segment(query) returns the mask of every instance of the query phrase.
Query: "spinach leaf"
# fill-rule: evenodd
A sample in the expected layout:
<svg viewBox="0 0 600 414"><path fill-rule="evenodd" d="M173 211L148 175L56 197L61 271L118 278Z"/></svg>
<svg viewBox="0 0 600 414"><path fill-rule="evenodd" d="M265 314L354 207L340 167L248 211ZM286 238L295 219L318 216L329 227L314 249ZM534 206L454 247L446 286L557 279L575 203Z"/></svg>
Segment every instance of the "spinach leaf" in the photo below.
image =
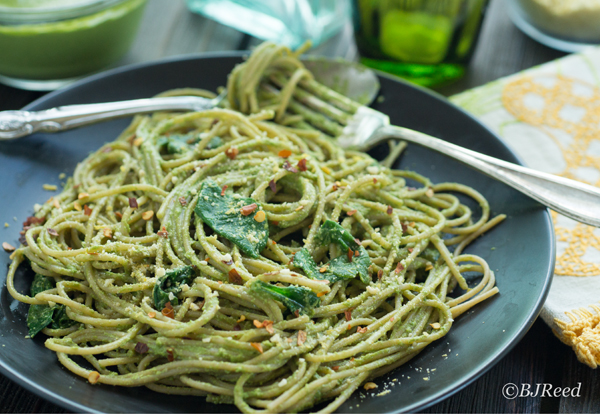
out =
<svg viewBox="0 0 600 414"><path fill-rule="evenodd" d="M177 296L181 291L181 285L188 284L193 281L194 271L193 266L184 266L169 271L161 278L156 283L153 290L153 300L156 310L162 310L168 301L174 306L179 304ZM173 299L168 298L172 292Z"/></svg>
<svg viewBox="0 0 600 414"><path fill-rule="evenodd" d="M292 266L302 269L308 278L320 280L327 280L332 284L340 280L352 279L358 275L363 283L368 284L370 281L368 270L371 263L368 254L364 248L359 246L357 250L359 251L359 256L353 256L352 262L349 261L348 256L345 254L330 260L325 266L326 270L321 272L306 248L302 249L295 254Z"/></svg>
<svg viewBox="0 0 600 414"><path fill-rule="evenodd" d="M324 279L319 271L318 267L310 253L306 248L302 248L295 254L292 262L293 266L302 269L307 277L311 279L316 279L320 280Z"/></svg>
<svg viewBox="0 0 600 414"><path fill-rule="evenodd" d="M211 139L206 147L207 150L211 150L219 147L223 145L224 142L223 141L219 136L216 136Z"/></svg>
<svg viewBox="0 0 600 414"><path fill-rule="evenodd" d="M66 307L63 305L58 305L54 307L54 314L52 318L52 329L63 329L72 326L77 323L77 322L69 318L66 313Z"/></svg>
<svg viewBox="0 0 600 414"><path fill-rule="evenodd" d="M423 251L420 255L420 257L421 257L433 263L434 263L439 259L440 255L439 251L433 245L429 244Z"/></svg>
<svg viewBox="0 0 600 414"><path fill-rule="evenodd" d="M353 250L357 250L358 245L353 236L339 224L331 220L326 220L320 228L316 238L317 242L324 246L334 243L340 246L345 253L349 248Z"/></svg>
<svg viewBox="0 0 600 414"><path fill-rule="evenodd" d="M51 307L48 305L30 305L27 318L27 324L29 332L29 336L32 338L44 328L51 324L51 328L56 329L65 328L73 325L77 322L72 320L66 315L66 309L64 305L58 305ZM52 279L36 273L30 289L30 293L32 297L40 293L53 288L54 284Z"/></svg>
<svg viewBox="0 0 600 414"><path fill-rule="evenodd" d="M164 151L168 154L179 154L184 153L191 149L191 146L199 141L199 137L192 134L183 135L181 134L171 134L167 136L163 136L158 139L157 144L159 151Z"/></svg>
<svg viewBox="0 0 600 414"><path fill-rule="evenodd" d="M320 300L314 292L309 289L303 287L295 286L279 287L256 279L251 285L251 290L265 294L270 297L283 303L290 312L294 313L297 311L302 314L312 315L314 311L314 308L320 306Z"/></svg>
<svg viewBox="0 0 600 414"><path fill-rule="evenodd" d="M30 305L27 317L27 324L30 338L33 338L38 333L52 322L52 318L54 311L54 309L47 305ZM36 273L30 289L30 295L33 297L39 293L53 288L54 286L52 279Z"/></svg>
<svg viewBox="0 0 600 414"><path fill-rule="evenodd" d="M333 243L337 244L342 249L342 255L332 259L324 266L326 270L321 272L307 249L303 248L294 255L293 266L297 267L303 270L307 277L313 279L328 280L332 283L346 279L352 279L358 275L363 283L368 284L370 280L368 269L371 263L370 259L366 250L356 242L350 233L337 223L328 219L321 227L317 235L317 242L324 246ZM348 250L360 252L358 256L353 255L351 261L347 254Z"/></svg>
<svg viewBox="0 0 600 414"><path fill-rule="evenodd" d="M266 247L269 235L268 220L264 217L262 222L256 221L255 216L260 212L265 214L260 205L253 198L236 197L229 194L221 195L222 190L213 179L207 179L202 185L195 212L202 220L218 234L237 245L244 253L253 258L258 258L261 251ZM241 212L241 208L254 204L258 207L251 213L244 216Z"/></svg>

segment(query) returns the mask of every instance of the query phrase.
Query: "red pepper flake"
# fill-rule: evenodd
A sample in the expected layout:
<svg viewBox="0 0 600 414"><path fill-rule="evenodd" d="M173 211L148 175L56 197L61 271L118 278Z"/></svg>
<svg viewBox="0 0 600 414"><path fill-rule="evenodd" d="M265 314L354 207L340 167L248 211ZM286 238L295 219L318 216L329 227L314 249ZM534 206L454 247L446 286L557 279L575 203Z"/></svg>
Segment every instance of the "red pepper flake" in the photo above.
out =
<svg viewBox="0 0 600 414"><path fill-rule="evenodd" d="M367 327L358 327L357 330L358 333L366 333L368 329Z"/></svg>
<svg viewBox="0 0 600 414"><path fill-rule="evenodd" d="M360 246L362 245L362 241L361 243L360 239L356 238L354 239L356 243Z"/></svg>
<svg viewBox="0 0 600 414"><path fill-rule="evenodd" d="M211 127L217 124L219 121L216 117L211 123Z"/></svg>
<svg viewBox="0 0 600 414"><path fill-rule="evenodd" d="M243 280L239 274L236 269L232 269L228 272L228 276L229 282L237 285L241 285L243 284Z"/></svg>
<svg viewBox="0 0 600 414"><path fill-rule="evenodd" d="M252 341L251 346L255 349L260 353L262 354L263 352L262 344L253 342Z"/></svg>
<svg viewBox="0 0 600 414"><path fill-rule="evenodd" d="M373 178L373 183L376 184L377 183L377 179L375 178Z"/></svg>
<svg viewBox="0 0 600 414"><path fill-rule="evenodd" d="M269 186L272 192L275 193L277 192L277 189L276 184L274 180L270 180L269 182Z"/></svg>
<svg viewBox="0 0 600 414"><path fill-rule="evenodd" d="M406 233L408 228L408 225L406 223L402 222L401 225L403 233Z"/></svg>
<svg viewBox="0 0 600 414"><path fill-rule="evenodd" d="M279 222L277 221L272 221L272 223L274 226L278 226L279 224Z"/></svg>
<svg viewBox="0 0 600 414"><path fill-rule="evenodd" d="M133 209L137 209L138 207L137 199L134 197L130 197L128 201L129 201L129 207Z"/></svg>
<svg viewBox="0 0 600 414"><path fill-rule="evenodd" d="M198 310L201 310L203 307L205 303L205 300L203 300L197 304L198 308Z"/></svg>
<svg viewBox="0 0 600 414"><path fill-rule="evenodd" d="M336 371L336 372L338 371L340 367L336 365L337 366L332 366L332 370Z"/></svg>
<svg viewBox="0 0 600 414"><path fill-rule="evenodd" d="M230 259L226 261L224 260L222 260L222 264L223 263L227 265L230 266L234 263L232 259Z"/></svg>
<svg viewBox="0 0 600 414"><path fill-rule="evenodd" d="M411 253L412 253L414 249L412 248L407 248L407 250Z"/></svg>
<svg viewBox="0 0 600 414"><path fill-rule="evenodd" d="M298 169L294 167L286 160L283 165L283 168L288 171L292 173L297 173L298 171Z"/></svg>
<svg viewBox="0 0 600 414"><path fill-rule="evenodd" d="M354 253L352 249L350 248L348 248L348 254L347 252L349 262L352 262L353 260Z"/></svg>
<svg viewBox="0 0 600 414"><path fill-rule="evenodd" d="M165 226L162 226L161 230L158 232L157 233L158 236L167 239L168 237L168 232L166 230Z"/></svg>
<svg viewBox="0 0 600 414"><path fill-rule="evenodd" d="M291 156L292 155L292 151L287 149L282 149L284 150L279 151L278 155L283 158L287 158Z"/></svg>
<svg viewBox="0 0 600 414"><path fill-rule="evenodd" d="M59 235L59 234L55 229L49 228L47 230L48 234L50 234L50 235L55 237Z"/></svg>
<svg viewBox="0 0 600 414"><path fill-rule="evenodd" d="M295 317L299 317L299 310L298 308L295 312L294 310L294 313Z"/></svg>
<svg viewBox="0 0 600 414"><path fill-rule="evenodd" d="M381 280L383 275L383 271L381 268L378 272L377 276L379 281L380 280Z"/></svg>
<svg viewBox="0 0 600 414"><path fill-rule="evenodd" d="M347 322L351 321L352 318L351 315L353 309L351 308L344 311L344 315Z"/></svg>
<svg viewBox="0 0 600 414"><path fill-rule="evenodd" d="M116 217L120 220L121 220L123 215L121 215L123 214L119 212L115 212Z"/></svg>
<svg viewBox="0 0 600 414"><path fill-rule="evenodd" d="M304 158L300 160L297 165L299 170L303 172L306 171L307 171L307 160Z"/></svg>
<svg viewBox="0 0 600 414"><path fill-rule="evenodd" d="M228 185L225 185L222 187L221 196L224 196L226 191L228 187Z"/></svg>
<svg viewBox="0 0 600 414"><path fill-rule="evenodd" d="M86 216L90 216L92 214L92 210L88 205L84 205L84 213Z"/></svg>
<svg viewBox="0 0 600 414"><path fill-rule="evenodd" d="M232 148L228 148L225 152L226 156L232 160L234 160L239 153L239 151L237 148L231 147Z"/></svg>
<svg viewBox="0 0 600 414"><path fill-rule="evenodd" d="M355 209L354 209L347 211L346 215L347 214L349 216L355 215L354 214L358 211Z"/></svg>
<svg viewBox="0 0 600 414"><path fill-rule="evenodd" d="M354 256L357 257L361 254L359 252L357 249L354 253Z"/></svg>
<svg viewBox="0 0 600 414"><path fill-rule="evenodd" d="M174 310L171 303L169 302L167 302L161 312L163 316L168 317L172 319L174 318Z"/></svg>
<svg viewBox="0 0 600 414"><path fill-rule="evenodd" d="M397 273L397 274L404 270L404 267L401 262L398 262L397 267L396 265L395 273Z"/></svg>
<svg viewBox="0 0 600 414"><path fill-rule="evenodd" d="M332 191L337 191L338 187L337 184L333 184L332 187Z"/></svg>
<svg viewBox="0 0 600 414"><path fill-rule="evenodd" d="M263 327L263 323L257 320L254 320L253 323L255 327L259 329Z"/></svg>
<svg viewBox="0 0 600 414"><path fill-rule="evenodd" d="M274 321L266 320L263 323L263 327L266 329L268 333L272 335L274 333L273 322Z"/></svg>
<svg viewBox="0 0 600 414"><path fill-rule="evenodd" d="M297 342L298 346L302 346L304 342L305 342L307 338L307 334L305 331L301 330L298 331Z"/></svg>
<svg viewBox="0 0 600 414"><path fill-rule="evenodd" d="M393 213L393 207L391 206L387 206L387 214L390 215Z"/></svg>
<svg viewBox="0 0 600 414"><path fill-rule="evenodd" d="M149 348L147 344L143 342L137 342L136 346L135 347L135 351L140 354L144 354L148 352L149 350Z"/></svg>
<svg viewBox="0 0 600 414"><path fill-rule="evenodd" d="M186 206L187 204L187 199L183 196L178 199L180 204L183 206Z"/></svg>
<svg viewBox="0 0 600 414"><path fill-rule="evenodd" d="M166 350L167 354L167 358L169 362L172 362L174 360L173 349L170 348Z"/></svg>
<svg viewBox="0 0 600 414"><path fill-rule="evenodd" d="M253 213L258 207L256 203L251 203L253 204L247 205L242 207L240 211L242 215L247 216Z"/></svg>

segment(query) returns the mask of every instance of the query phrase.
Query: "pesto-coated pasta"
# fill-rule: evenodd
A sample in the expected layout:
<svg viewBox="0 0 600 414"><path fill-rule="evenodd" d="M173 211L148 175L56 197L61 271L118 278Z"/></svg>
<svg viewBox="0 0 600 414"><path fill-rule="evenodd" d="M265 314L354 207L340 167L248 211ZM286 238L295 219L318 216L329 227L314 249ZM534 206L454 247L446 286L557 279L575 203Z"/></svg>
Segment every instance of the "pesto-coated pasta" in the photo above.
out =
<svg viewBox="0 0 600 414"><path fill-rule="evenodd" d="M490 220L489 204L476 190L457 183L434 184L416 173L388 168L404 147L391 144L390 158L380 163L364 153L341 149L333 138L347 119L333 107L314 108L305 93L330 93L317 83L292 51L266 42L229 76L227 107L186 114L161 113L137 117L115 142L108 143L80 163L60 194L47 201L26 224L23 243L13 254L6 284L13 298L32 305L28 322L32 336L40 330L49 337L44 343L67 369L93 383L146 387L161 393L204 396L211 402L235 404L242 412L296 412L328 400L322 411L333 412L361 385L407 362L430 343L446 335L456 316L498 292L492 271L481 257L462 253L466 245L505 217L501 215ZM37 276L30 296L14 290L16 270L26 259ZM334 93L331 98L345 111L354 112L359 105ZM457 194L472 198L480 207L477 220ZM482 276L469 288L464 276L467 271ZM465 293L448 296L458 285ZM203 92L184 90L170 93L186 94Z"/></svg>

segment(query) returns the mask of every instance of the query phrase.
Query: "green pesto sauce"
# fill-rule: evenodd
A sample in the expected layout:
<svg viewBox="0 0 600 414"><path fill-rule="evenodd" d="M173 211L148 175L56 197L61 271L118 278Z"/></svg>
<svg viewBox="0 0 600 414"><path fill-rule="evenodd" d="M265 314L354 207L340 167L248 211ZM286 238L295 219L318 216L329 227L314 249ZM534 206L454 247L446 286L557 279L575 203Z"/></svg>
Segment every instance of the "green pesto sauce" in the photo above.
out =
<svg viewBox="0 0 600 414"><path fill-rule="evenodd" d="M0 0L0 6L19 9L51 8L63 7L77 5L83 2L80 0Z"/></svg>
<svg viewBox="0 0 600 414"><path fill-rule="evenodd" d="M2 55L0 62L0 75L26 79L60 79L78 76L102 69L120 58L128 49L135 36L146 0L130 0L103 11L83 17L62 21L38 24L0 25L0 48ZM17 0L0 0L0 6L17 7L24 4L49 6L47 1L28 0L24 2ZM50 0L53 6L68 4L71 0Z"/></svg>

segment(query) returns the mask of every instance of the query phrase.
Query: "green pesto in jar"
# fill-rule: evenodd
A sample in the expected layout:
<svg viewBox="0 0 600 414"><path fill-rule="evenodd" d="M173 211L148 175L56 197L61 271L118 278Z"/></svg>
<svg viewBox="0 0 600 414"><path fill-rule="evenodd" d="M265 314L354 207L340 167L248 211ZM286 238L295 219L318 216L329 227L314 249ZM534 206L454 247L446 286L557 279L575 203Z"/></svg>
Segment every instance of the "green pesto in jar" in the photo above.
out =
<svg viewBox="0 0 600 414"><path fill-rule="evenodd" d="M111 64L125 54L134 39L146 0L127 0L107 9L92 14L66 20L33 24L0 24L0 75L17 78L42 80L71 78L99 70ZM76 0L0 0L0 6L18 9L26 8L70 6Z"/></svg>

